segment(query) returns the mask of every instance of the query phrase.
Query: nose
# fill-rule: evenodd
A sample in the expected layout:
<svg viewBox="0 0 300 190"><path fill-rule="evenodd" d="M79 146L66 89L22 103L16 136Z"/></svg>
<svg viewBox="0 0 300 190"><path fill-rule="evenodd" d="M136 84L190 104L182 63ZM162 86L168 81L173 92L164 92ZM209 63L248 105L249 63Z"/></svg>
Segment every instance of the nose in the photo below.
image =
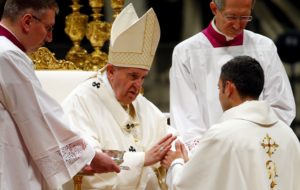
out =
<svg viewBox="0 0 300 190"><path fill-rule="evenodd" d="M239 19L236 19L233 24L234 25L232 25L235 30L240 30L242 25L241 22L243 22Z"/></svg>

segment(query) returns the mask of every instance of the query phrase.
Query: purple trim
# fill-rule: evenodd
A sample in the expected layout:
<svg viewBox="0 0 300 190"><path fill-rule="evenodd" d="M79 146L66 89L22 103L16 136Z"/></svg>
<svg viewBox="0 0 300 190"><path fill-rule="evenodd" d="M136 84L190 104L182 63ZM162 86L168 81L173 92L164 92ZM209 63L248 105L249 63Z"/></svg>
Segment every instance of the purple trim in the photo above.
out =
<svg viewBox="0 0 300 190"><path fill-rule="evenodd" d="M210 42L214 48L220 47L235 46L243 45L243 33L242 33L237 36L232 40L227 41L225 37L213 29L212 25L210 22L209 26L202 31L203 33L207 38Z"/></svg>
<svg viewBox="0 0 300 190"><path fill-rule="evenodd" d="M2 26L0 24L0 36L4 36L8 39L23 51L25 52L25 48L24 47L12 33Z"/></svg>

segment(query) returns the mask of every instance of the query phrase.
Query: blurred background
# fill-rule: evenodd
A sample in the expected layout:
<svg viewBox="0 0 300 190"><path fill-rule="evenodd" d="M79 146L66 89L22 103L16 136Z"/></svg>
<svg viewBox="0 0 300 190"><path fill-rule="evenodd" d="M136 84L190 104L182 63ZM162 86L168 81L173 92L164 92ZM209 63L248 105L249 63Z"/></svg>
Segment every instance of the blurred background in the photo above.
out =
<svg viewBox="0 0 300 190"><path fill-rule="evenodd" d="M171 64L172 51L175 45L181 41L199 32L208 25L213 16L209 7L210 0L125 0L125 6L129 3L133 4L139 16L140 16L151 7L155 10L159 20L161 29L161 38L151 72L144 84L145 92L145 96L160 108L164 112L169 112L169 71ZM279 54L283 62L290 79L298 110L300 110L300 63L300 33L300 0L256 0L256 3L253 14L254 19L249 24L246 28L271 38L277 46ZM70 6L73 0L57 0L61 10L57 17L55 28L53 32L53 42L47 46L55 55L59 59L65 59L66 54L72 46L72 42L67 34L64 32L66 16L72 13L72 9ZM109 22L113 21L111 5L111 0L103 0L104 6L101 12L103 15L102 20ZM80 12L89 16L89 20L92 20L92 11L88 0L76 0L82 5ZM297 111L297 116L292 126L299 138L300 136L300 112ZM85 37L79 44L90 53L94 50L89 41ZM102 48L103 53L108 51L108 42L106 42Z"/></svg>

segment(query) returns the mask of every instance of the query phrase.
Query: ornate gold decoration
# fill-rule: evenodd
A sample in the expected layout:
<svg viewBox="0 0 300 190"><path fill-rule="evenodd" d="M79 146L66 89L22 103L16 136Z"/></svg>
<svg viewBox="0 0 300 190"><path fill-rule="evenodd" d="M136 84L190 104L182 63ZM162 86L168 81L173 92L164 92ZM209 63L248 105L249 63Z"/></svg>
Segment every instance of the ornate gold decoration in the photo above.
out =
<svg viewBox="0 0 300 190"><path fill-rule="evenodd" d="M73 178L74 186L74 190L81 190L81 188L83 176L92 176L95 174L89 174L81 172L77 173Z"/></svg>
<svg viewBox="0 0 300 190"><path fill-rule="evenodd" d="M268 175L268 176L270 183L270 189L273 190L276 186L277 184L276 179L278 176L276 163L271 159L272 156L275 152L279 146L267 133L266 135L263 139L261 145L264 149L269 158L271 158L266 161L266 167Z"/></svg>
<svg viewBox="0 0 300 190"><path fill-rule="evenodd" d="M81 190L81 188L82 180L83 176L78 174L73 177L74 186L74 190Z"/></svg>
<svg viewBox="0 0 300 190"><path fill-rule="evenodd" d="M49 69L47 70L56 69L67 69L71 70L75 69L84 70L97 70L101 68L106 64L107 60L107 53L100 51L106 41L109 39L110 33L111 24L107 22L101 20L102 14L100 13L102 9L103 5L103 0L88 0L93 12L92 16L94 20L88 23L88 15L83 14L79 11L82 6L79 3L80 0L72 0L72 5L69 6L72 8L72 13L67 16L65 22L66 26L65 28L65 32L70 38L73 44L73 46L66 55L65 60L57 60L54 55L48 49L43 47L36 52L30 55L34 60L35 65L35 69ZM115 18L117 14L119 14L121 10L124 5L124 0L111 0L111 5L114 12L113 18ZM80 43L86 35L91 44L94 50L89 56L88 52L80 46Z"/></svg>
<svg viewBox="0 0 300 190"><path fill-rule="evenodd" d="M121 10L124 5L124 0L111 0L111 6L114 11L113 19L115 19L117 15L121 12Z"/></svg>
<svg viewBox="0 0 300 190"><path fill-rule="evenodd" d="M73 46L69 51L66 56L66 60L74 62L77 67L77 68L85 70L86 64L87 66L88 55L87 51L80 46L80 43L84 37L86 33L86 28L88 20L88 16L81 13L79 11L82 6L79 4L79 0L72 0L73 4L73 5L69 6L71 7L73 12L70 15L66 16L66 22L65 33L69 36L73 43Z"/></svg>
<svg viewBox="0 0 300 190"><path fill-rule="evenodd" d="M77 69L76 65L73 63L69 61L63 60L58 60L55 58L55 54L53 53L48 49L44 47L41 47L36 51L30 54L29 55L29 56L33 61L35 65L34 66L36 70L56 70L60 69L65 70L73 70Z"/></svg>
<svg viewBox="0 0 300 190"><path fill-rule="evenodd" d="M277 184L276 181L275 177L276 178L278 177L276 164L271 160L269 160L266 162L266 166L268 173L268 177L270 181L270 186L271 190L273 190Z"/></svg>
<svg viewBox="0 0 300 190"><path fill-rule="evenodd" d="M107 61L107 55L106 53L101 51L101 49L106 41L109 39L110 33L111 24L107 22L103 21L101 21L102 14L100 13L103 6L103 0L89 0L89 4L92 8L93 14L92 13L93 21L89 22L87 26L87 30L86 35L87 38L90 42L94 49L94 50L91 54L89 61L90 62L92 66L92 70L97 70L103 67Z"/></svg>
<svg viewBox="0 0 300 190"><path fill-rule="evenodd" d="M266 153L270 156L268 157L271 157L279 146L280 145L276 144L274 140L267 134L266 137L265 136L261 144L261 146L265 149Z"/></svg>

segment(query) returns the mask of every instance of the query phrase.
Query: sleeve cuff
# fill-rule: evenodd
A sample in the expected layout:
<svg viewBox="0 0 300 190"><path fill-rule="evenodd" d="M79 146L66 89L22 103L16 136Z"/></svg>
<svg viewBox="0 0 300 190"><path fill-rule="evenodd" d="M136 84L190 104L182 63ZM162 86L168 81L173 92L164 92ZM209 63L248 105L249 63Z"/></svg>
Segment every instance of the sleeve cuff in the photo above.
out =
<svg viewBox="0 0 300 190"><path fill-rule="evenodd" d="M184 159L182 158L178 158L174 160L173 160L172 164L171 162L170 168L174 167L176 165L184 165Z"/></svg>

